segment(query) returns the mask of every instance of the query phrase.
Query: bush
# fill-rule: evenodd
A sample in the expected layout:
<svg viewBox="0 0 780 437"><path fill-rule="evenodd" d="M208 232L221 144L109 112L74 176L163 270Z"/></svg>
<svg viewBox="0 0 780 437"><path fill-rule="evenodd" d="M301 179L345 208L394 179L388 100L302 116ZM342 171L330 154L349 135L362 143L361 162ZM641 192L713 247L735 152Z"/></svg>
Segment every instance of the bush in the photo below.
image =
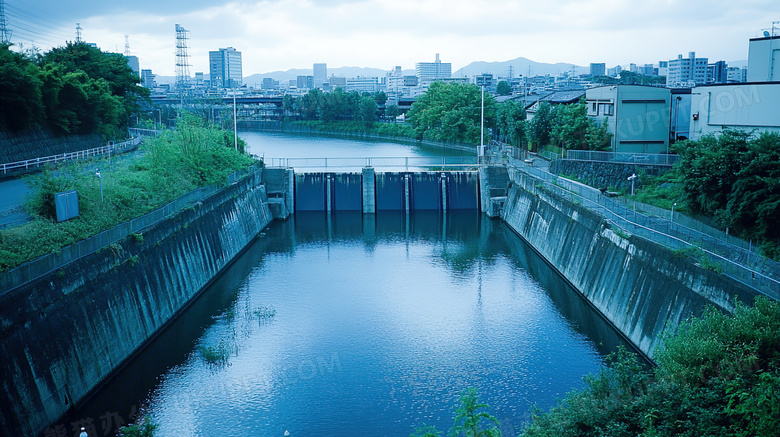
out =
<svg viewBox="0 0 780 437"><path fill-rule="evenodd" d="M527 436L692 436L712 435L725 436L776 436L780 425L780 303L759 296L752 308L738 302L733 314L726 314L709 307L701 318L694 318L682 323L675 334L667 333L656 356L658 367L652 371L645 370L633 355L621 351L611 365L597 375L586 378L587 387L583 390L572 392L548 412L537 411L522 435Z"/></svg>
<svg viewBox="0 0 780 437"><path fill-rule="evenodd" d="M0 271L8 270L22 263L52 252L151 211L194 189L216 183L225 184L227 176L254 163L253 159L234 150L232 141L226 147L223 132L192 116L185 116L180 121L176 132L168 131L160 137L145 141L141 147L142 153L133 159L114 160L110 167L105 159L47 168L41 174L33 176L28 183L32 188L32 192L24 207L34 218L33 222L0 231ZM79 201L79 217L57 224L53 198L56 193L71 189L77 190ZM100 193L100 181L95 175L97 167L101 169L103 192L103 202ZM143 242L141 235L134 238L137 243Z"/></svg>

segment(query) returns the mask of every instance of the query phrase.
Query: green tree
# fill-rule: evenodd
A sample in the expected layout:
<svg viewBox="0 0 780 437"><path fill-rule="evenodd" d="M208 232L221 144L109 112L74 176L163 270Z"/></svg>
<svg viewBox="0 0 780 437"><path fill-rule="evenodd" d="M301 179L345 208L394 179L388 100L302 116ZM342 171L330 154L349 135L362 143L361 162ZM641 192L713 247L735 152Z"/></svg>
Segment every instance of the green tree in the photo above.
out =
<svg viewBox="0 0 780 437"><path fill-rule="evenodd" d="M122 107L122 118L119 130L126 131L130 114L138 113L141 101L148 99L149 90L139 85L141 80L128 65L126 57L120 54L110 53L105 53L94 47L82 42L70 42L63 47L54 48L41 58L41 66L53 63L62 65L66 72L72 73L83 72L91 79L96 80L103 79L108 85L108 93L118 97Z"/></svg>
<svg viewBox="0 0 780 437"><path fill-rule="evenodd" d="M512 93L512 88L510 84L506 81L499 81L496 87L496 91L498 95L504 96L513 94Z"/></svg>
<svg viewBox="0 0 780 437"><path fill-rule="evenodd" d="M380 91L376 93L375 92L374 96L377 106L382 107L384 106L387 100L387 96L385 92L384 91Z"/></svg>
<svg viewBox="0 0 780 437"><path fill-rule="evenodd" d="M694 211L715 217L721 225L727 226L735 233L761 242L765 254L776 258L780 257L780 230L776 224L780 213L780 135L773 133L764 133L756 137L747 132L727 130L716 136L706 136L698 141L686 141L675 144L675 149L681 158L678 167L683 175L683 195L687 205Z"/></svg>
<svg viewBox="0 0 780 437"><path fill-rule="evenodd" d="M526 129L527 131L526 113L521 103L509 100L498 105L496 123L501 141L519 147L525 147L527 142Z"/></svg>
<svg viewBox="0 0 780 437"><path fill-rule="evenodd" d="M434 82L424 94L418 98L407 115L410 122L420 136L426 136L434 140L464 142L474 144L480 144L481 102L481 89L475 85L469 84ZM495 126L497 103L491 95L485 94L484 103L486 136L488 128Z"/></svg>
<svg viewBox="0 0 780 437"><path fill-rule="evenodd" d="M529 139L532 143L534 151L549 144L550 144L552 125L554 118L553 108L548 102L544 101L539 104L529 125Z"/></svg>
<svg viewBox="0 0 780 437"><path fill-rule="evenodd" d="M478 402L478 390L473 387L464 390L460 395L459 404L457 409L452 434L454 436L477 437L500 437L499 423L497 419L486 411L490 406ZM485 429L486 424L492 428Z"/></svg>
<svg viewBox="0 0 780 437"><path fill-rule="evenodd" d="M586 137L588 129L592 123L587 117L586 107L583 101L576 104L557 105L555 109L550 136L553 141L562 148L569 149L587 150L589 148Z"/></svg>
<svg viewBox="0 0 780 437"><path fill-rule="evenodd" d="M42 84L38 73L38 68L23 56L10 50L10 44L1 44L0 49L0 130L12 131L16 132L21 131L44 124L45 113L42 98Z"/></svg>
<svg viewBox="0 0 780 437"><path fill-rule="evenodd" d="M361 122L367 126L371 125L376 121L377 115L377 106L376 102L373 97L364 96L360 99L358 116L357 119Z"/></svg>
<svg viewBox="0 0 780 437"><path fill-rule="evenodd" d="M390 118L395 124L397 117L401 115L401 111L397 105L391 105L386 108L386 113L385 111L386 116Z"/></svg>
<svg viewBox="0 0 780 437"><path fill-rule="evenodd" d="M587 128L586 137L586 142L589 150L603 151L611 149L611 143L613 135L608 130L606 119L597 125L595 122L591 122Z"/></svg>
<svg viewBox="0 0 780 437"><path fill-rule="evenodd" d="M664 335L663 346L656 353L657 368L651 370L639 363L635 355L622 351L597 375L586 378L587 388L569 394L547 413L536 411L523 435L527 437L632 436L677 436L696 437L704 435L719 436L776 436L780 425L780 303L760 296L752 307L738 302L732 315L709 307L701 317L690 319L680 324L676 332Z"/></svg>

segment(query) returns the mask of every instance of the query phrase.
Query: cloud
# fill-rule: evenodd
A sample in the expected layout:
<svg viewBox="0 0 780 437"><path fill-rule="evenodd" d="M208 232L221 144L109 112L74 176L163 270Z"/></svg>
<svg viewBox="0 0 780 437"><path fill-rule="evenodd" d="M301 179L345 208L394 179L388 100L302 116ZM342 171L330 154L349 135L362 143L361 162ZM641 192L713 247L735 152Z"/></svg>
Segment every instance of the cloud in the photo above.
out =
<svg viewBox="0 0 780 437"><path fill-rule="evenodd" d="M396 65L412 69L415 62L432 60L438 52L444 62L452 62L454 70L476 60L501 61L522 56L542 62L571 62L586 66L590 62L605 62L609 65L654 62L691 51L714 60L735 60L747 58L747 39L760 34L760 28L772 25L766 11L777 10L774 0L746 0L735 3L724 0L547 0L490 1L486 0L278 0L221 2L194 0L184 3L154 2L149 0L96 2L42 0L42 9L71 21L79 16L85 39L97 43L105 50L124 49L124 34L129 34L132 53L139 56L143 68L152 68L158 74L173 75L175 60L175 23L190 30L191 71L208 71L208 51L231 46L242 52L245 74L293 68L310 68L313 62L326 62L330 66L365 66L390 69Z"/></svg>

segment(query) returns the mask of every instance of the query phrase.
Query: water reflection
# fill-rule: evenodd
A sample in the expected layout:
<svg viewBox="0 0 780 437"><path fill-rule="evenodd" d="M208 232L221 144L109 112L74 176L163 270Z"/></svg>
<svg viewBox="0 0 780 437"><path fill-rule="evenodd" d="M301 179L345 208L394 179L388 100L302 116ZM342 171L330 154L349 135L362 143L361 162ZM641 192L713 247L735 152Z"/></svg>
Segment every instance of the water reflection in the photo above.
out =
<svg viewBox="0 0 780 437"><path fill-rule="evenodd" d="M458 393L467 386L477 386L507 434L514 435L527 417L531 403L547 406L566 391L581 385L581 375L598 370L604 355L622 344L618 336L529 248L501 223L470 212L441 213L434 211L410 214L300 213L286 222L276 222L181 316L82 410L77 417L100 417L106 410L125 411L140 403L161 424L160 436L217 435L281 435L287 429L294 435L407 435L423 421L447 430ZM261 317L265 308L276 311L274 316Z"/></svg>

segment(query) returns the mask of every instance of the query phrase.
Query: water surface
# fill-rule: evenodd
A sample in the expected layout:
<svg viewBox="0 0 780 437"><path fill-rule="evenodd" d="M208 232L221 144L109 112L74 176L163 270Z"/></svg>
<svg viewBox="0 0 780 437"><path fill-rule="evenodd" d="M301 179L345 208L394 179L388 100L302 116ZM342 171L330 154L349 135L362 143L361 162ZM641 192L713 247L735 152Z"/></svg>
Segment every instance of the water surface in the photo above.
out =
<svg viewBox="0 0 780 437"><path fill-rule="evenodd" d="M505 225L473 213L430 213L375 215L300 213L286 222L274 222L199 299L80 412L81 417L101 417L107 410L126 415L139 408L160 424L158 436L280 436L288 429L292 436L405 436L425 422L445 431L452 425L453 411L460 390L476 386L507 435L515 435L528 417L532 403L547 408L566 392L582 385L582 376L600 369L605 355L622 344L615 332ZM203 348L224 351L225 362L209 362ZM262 316L270 308L276 312L271 318Z"/></svg>

